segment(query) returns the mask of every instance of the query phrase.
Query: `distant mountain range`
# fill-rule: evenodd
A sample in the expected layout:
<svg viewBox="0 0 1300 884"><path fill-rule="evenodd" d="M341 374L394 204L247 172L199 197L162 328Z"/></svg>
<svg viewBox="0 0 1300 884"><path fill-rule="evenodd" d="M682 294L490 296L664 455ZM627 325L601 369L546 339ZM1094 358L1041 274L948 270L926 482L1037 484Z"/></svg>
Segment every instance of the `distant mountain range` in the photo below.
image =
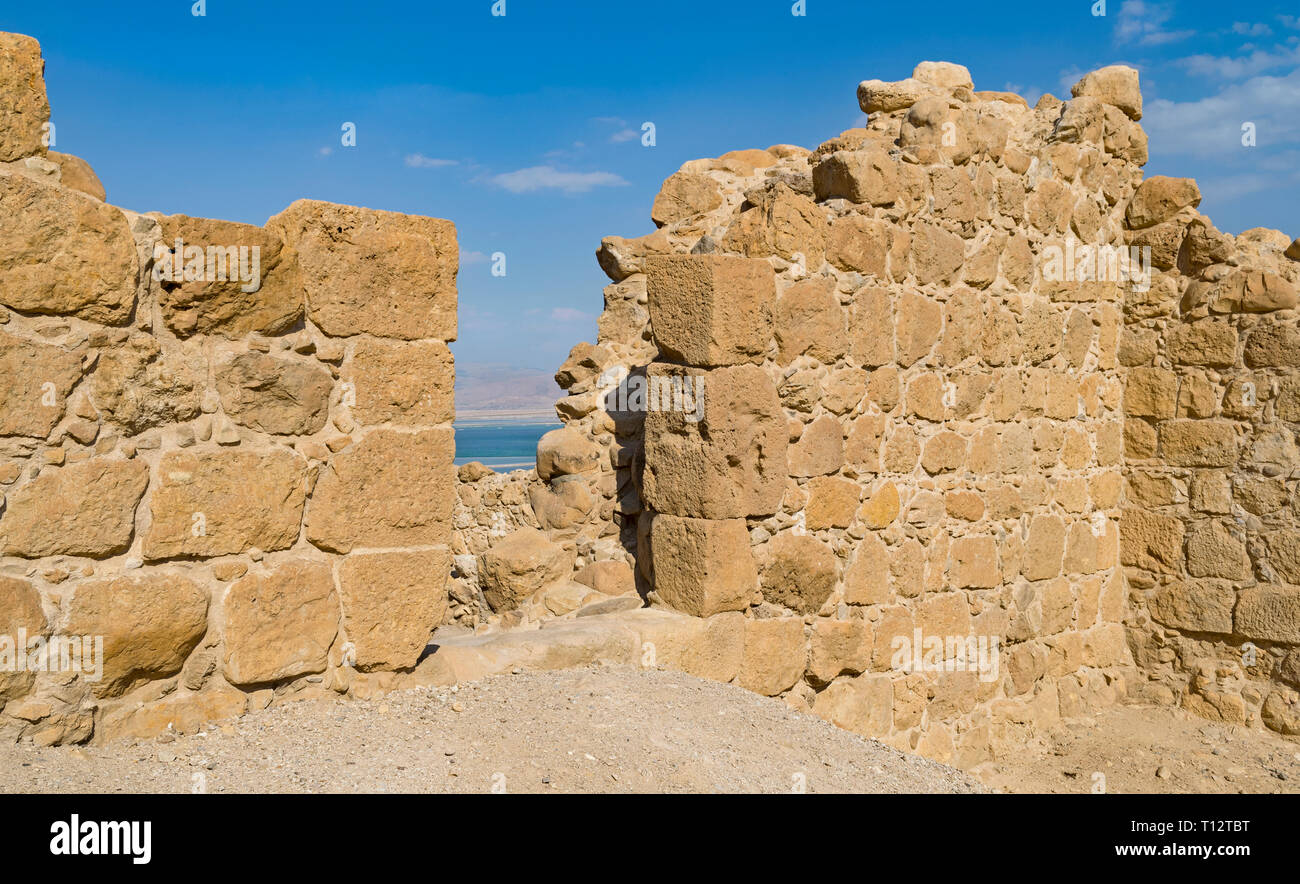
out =
<svg viewBox="0 0 1300 884"><path fill-rule="evenodd" d="M489 416L509 412L524 414L544 414L554 418L554 402L565 394L554 381L553 373L537 369L523 368L502 363L469 363L456 363L455 402L458 417L466 418L485 413Z"/></svg>

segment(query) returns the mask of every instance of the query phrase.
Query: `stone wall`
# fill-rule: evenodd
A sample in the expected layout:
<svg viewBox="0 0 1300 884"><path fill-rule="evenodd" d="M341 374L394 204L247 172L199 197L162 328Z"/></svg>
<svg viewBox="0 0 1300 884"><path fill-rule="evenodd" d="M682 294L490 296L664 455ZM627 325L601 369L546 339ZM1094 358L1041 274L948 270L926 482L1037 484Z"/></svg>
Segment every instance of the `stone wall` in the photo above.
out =
<svg viewBox="0 0 1300 884"><path fill-rule="evenodd" d="M1121 360L1127 368L1125 441L1128 461L1127 506L1122 523L1122 556L1131 590L1136 657L1147 677L1139 695L1156 702L1177 703L1206 717L1241 724L1263 725L1289 735L1300 730L1300 559L1300 450L1300 330L1296 312L1300 246L1276 231L1255 228L1235 237L1221 232L1195 208L1201 195L1192 180L1155 177L1141 184L1126 214L1129 240L1150 244L1158 273L1150 290L1127 295Z"/></svg>
<svg viewBox="0 0 1300 884"><path fill-rule="evenodd" d="M415 665L446 612L455 491L452 358L446 343L456 336L457 239L451 222L304 200L259 226L173 215L139 214L108 205L94 173L78 159L46 151L41 135L48 116L39 46L30 38L0 33L0 525L0 631L11 655L0 673L0 735L49 743L184 730L289 696L326 692L366 693ZM20 633L31 650L48 639L102 639L101 676L13 664Z"/></svg>

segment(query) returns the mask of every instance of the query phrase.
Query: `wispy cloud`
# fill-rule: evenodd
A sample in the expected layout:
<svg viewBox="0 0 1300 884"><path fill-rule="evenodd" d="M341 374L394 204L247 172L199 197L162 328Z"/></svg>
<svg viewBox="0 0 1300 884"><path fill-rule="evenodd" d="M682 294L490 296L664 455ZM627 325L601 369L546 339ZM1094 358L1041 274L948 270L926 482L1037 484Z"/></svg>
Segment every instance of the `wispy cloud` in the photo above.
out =
<svg viewBox="0 0 1300 884"><path fill-rule="evenodd" d="M1273 148L1296 143L1300 138L1300 67L1283 76L1257 76L1243 82L1227 85L1216 94L1194 101L1182 102L1160 99L1149 103L1145 109L1143 124L1151 139L1151 155L1191 155L1205 157L1228 157L1248 149L1241 145L1242 127L1246 122L1254 123L1258 146L1248 150L1266 152ZM1252 154L1252 162L1262 162L1262 156Z"/></svg>
<svg viewBox="0 0 1300 884"><path fill-rule="evenodd" d="M484 263L488 261L488 256L484 253L480 251L463 251L460 255L460 264L463 266Z"/></svg>
<svg viewBox="0 0 1300 884"><path fill-rule="evenodd" d="M626 128L615 132L609 136L609 141L616 144L634 140L638 138L640 134L638 131L630 128Z"/></svg>
<svg viewBox="0 0 1300 884"><path fill-rule="evenodd" d="M525 193L543 190L559 190L566 193L583 193L598 187L625 186L629 183L619 175L610 172L598 171L585 173L561 171L549 165L531 167L496 175L490 179L493 184L514 193Z"/></svg>
<svg viewBox="0 0 1300 884"><path fill-rule="evenodd" d="M1271 50L1260 49L1238 58L1200 54L1178 60L1177 64L1192 74L1225 79L1239 79L1259 74L1265 71L1292 65L1300 64L1300 44L1289 47L1277 47Z"/></svg>
<svg viewBox="0 0 1300 884"><path fill-rule="evenodd" d="M1115 40L1119 43L1133 43L1146 46L1155 46L1183 40L1196 34L1194 30L1167 30L1165 26L1172 16L1172 6L1143 0L1124 0L1117 17L1115 32Z"/></svg>
<svg viewBox="0 0 1300 884"><path fill-rule="evenodd" d="M1272 28L1266 24L1262 23L1234 22L1232 26L1232 32L1239 35L1253 37L1270 36L1273 32Z"/></svg>
<svg viewBox="0 0 1300 884"><path fill-rule="evenodd" d="M406 156L404 160L406 166L414 168L439 168L448 166L457 165L457 161L448 159L432 158L419 153L414 153Z"/></svg>

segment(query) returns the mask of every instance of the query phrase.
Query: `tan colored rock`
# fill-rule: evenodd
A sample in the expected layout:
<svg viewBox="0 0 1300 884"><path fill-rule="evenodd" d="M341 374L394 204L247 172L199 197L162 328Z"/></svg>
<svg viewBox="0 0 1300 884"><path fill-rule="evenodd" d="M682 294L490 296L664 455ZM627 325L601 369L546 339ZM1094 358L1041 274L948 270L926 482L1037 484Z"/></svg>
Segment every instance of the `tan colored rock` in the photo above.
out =
<svg viewBox="0 0 1300 884"><path fill-rule="evenodd" d="M1137 417L1168 418L1174 417L1178 387L1178 377L1171 371L1165 369L1149 367L1135 367L1129 372L1125 389L1124 414Z"/></svg>
<svg viewBox="0 0 1300 884"><path fill-rule="evenodd" d="M1297 292L1295 286L1279 275L1264 271L1238 271L1230 276L1220 285L1216 287L1210 309L1217 313L1264 313L1295 308L1297 301Z"/></svg>
<svg viewBox="0 0 1300 884"><path fill-rule="evenodd" d="M63 634L80 636L103 636L103 678L92 687L95 695L101 697L118 696L142 681L167 677L179 672L186 658L207 631L208 596L205 590L187 578L177 574L153 573L85 581L76 585Z"/></svg>
<svg viewBox="0 0 1300 884"><path fill-rule="evenodd" d="M1061 572L1066 531L1064 523L1058 516L1045 514L1037 516L1031 520L1025 547L1025 558L1022 570L1025 577L1030 580L1040 580L1058 576Z"/></svg>
<svg viewBox="0 0 1300 884"><path fill-rule="evenodd" d="M1227 526L1215 520L1207 520L1191 524L1186 536L1186 557L1188 573L1195 577L1209 577L1242 580L1250 575L1251 569L1245 541L1231 532Z"/></svg>
<svg viewBox="0 0 1300 884"><path fill-rule="evenodd" d="M894 338L895 315L889 289L876 287L865 287L854 293L850 325L851 347L854 360L866 366L881 366L894 362L895 357Z"/></svg>
<svg viewBox="0 0 1300 884"><path fill-rule="evenodd" d="M607 596L616 596L632 595L637 592L635 576L630 565L622 560L611 559L596 561L580 569L573 577L574 581Z"/></svg>
<svg viewBox="0 0 1300 884"><path fill-rule="evenodd" d="M1300 366L1300 330L1294 322L1280 321L1262 321L1251 330L1247 337L1244 349L1244 360L1246 365L1253 368L1266 367L1279 367L1292 368Z"/></svg>
<svg viewBox="0 0 1300 884"><path fill-rule="evenodd" d="M680 612L698 617L707 617L726 611L742 611L747 608L758 584L758 572L750 547L749 536L743 519L722 520L687 518L657 514L651 527L651 548L653 552L655 593L663 603Z"/></svg>
<svg viewBox="0 0 1300 884"><path fill-rule="evenodd" d="M889 113L907 108L925 96L935 94L934 88L911 77L901 81L887 82L875 79L862 81L857 88L857 96L861 110L866 114L881 113Z"/></svg>
<svg viewBox="0 0 1300 884"><path fill-rule="evenodd" d="M537 443L537 475L546 482L555 477L587 473L598 468L603 451L595 442L569 426L546 432Z"/></svg>
<svg viewBox="0 0 1300 884"><path fill-rule="evenodd" d="M177 215L159 217L161 233L155 248L154 278L161 282L160 303L166 325L181 338L196 334L217 334L236 339L248 333L277 334L287 330L303 315L303 286L295 255L275 231L242 223ZM175 253L179 241L181 253Z"/></svg>
<svg viewBox="0 0 1300 884"><path fill-rule="evenodd" d="M90 379L90 389L96 404L106 420L121 427L127 435L137 435L150 428L192 420L199 416L202 393L207 383L207 369L201 353L172 345L162 347L156 337L143 333L132 333L126 342L102 348Z"/></svg>
<svg viewBox="0 0 1300 884"><path fill-rule="evenodd" d="M654 383L675 384L684 391L684 380L692 380L692 394L703 406L702 418L696 419L698 412L649 410L645 419L645 465L642 498L657 512L700 518L727 519L775 513L787 478L787 427L775 388L768 375L756 366L733 366L704 371L654 363L647 370L653 396Z"/></svg>
<svg viewBox="0 0 1300 884"><path fill-rule="evenodd" d="M869 533L860 542L844 575L843 586L843 595L845 603L853 605L865 605L882 604L888 601L891 589L890 580L891 551L875 533Z"/></svg>
<svg viewBox="0 0 1300 884"><path fill-rule="evenodd" d="M450 535L450 521L455 492L454 441L451 428L404 432L393 430L373 430L357 443L334 455L318 479L305 525L307 540L326 551L348 553L355 547L396 547L446 544Z"/></svg>
<svg viewBox="0 0 1300 884"><path fill-rule="evenodd" d="M965 257L963 239L936 225L919 221L914 230L911 256L913 269L919 284L950 284L958 279ZM900 302L900 316L907 316Z"/></svg>
<svg viewBox="0 0 1300 884"><path fill-rule="evenodd" d="M825 685L842 675L858 675L870 667L872 652L872 635L866 620L833 620L819 617L814 623L811 637L808 673L810 681L816 685Z"/></svg>
<svg viewBox="0 0 1300 884"><path fill-rule="evenodd" d="M151 560L188 556L217 556L241 553L253 547L267 552L291 547L298 538L306 491L306 460L286 449L279 448L265 452L241 451L174 451L164 454L159 463L157 481L149 502L152 520L144 540L144 558Z"/></svg>
<svg viewBox="0 0 1300 884"><path fill-rule="evenodd" d="M1169 627L1196 632L1231 633L1233 629L1233 610L1236 600L1236 593L1231 583L1224 581L1201 580L1177 582L1160 587L1148 600L1148 608L1154 620Z"/></svg>
<svg viewBox="0 0 1300 884"><path fill-rule="evenodd" d="M915 66L912 75L912 79L948 91L956 89L973 90L973 82L969 71L964 65L941 61L922 61Z"/></svg>
<svg viewBox="0 0 1300 884"><path fill-rule="evenodd" d="M844 312L835 293L833 280L826 278L813 278L795 284L786 290L776 302L775 315L775 334L778 346L778 361L788 363L800 356L806 354L825 364L833 364L847 352L848 344Z"/></svg>
<svg viewBox="0 0 1300 884"><path fill-rule="evenodd" d="M106 714L96 730L96 739L104 742L129 739L148 740L165 733L180 735L195 734L207 725L236 718L245 712L249 704L249 697L244 692L227 687L211 687L198 692L179 691L154 702L139 706L125 704Z"/></svg>
<svg viewBox="0 0 1300 884"><path fill-rule="evenodd" d="M1284 735L1293 736L1300 735L1300 695L1295 691L1283 688L1273 691L1266 699L1261 709L1261 719L1268 728Z"/></svg>
<svg viewBox="0 0 1300 884"><path fill-rule="evenodd" d="M241 353L216 369L216 385L226 414L242 425L267 433L281 435L312 435L324 427L328 415L329 397L334 384L330 372L314 361L279 358L255 352Z"/></svg>
<svg viewBox="0 0 1300 884"><path fill-rule="evenodd" d="M646 261L648 306L656 343L669 361L704 367L761 361L772 333L772 312L775 299L775 282L771 266L766 261L719 255L650 256Z"/></svg>
<svg viewBox="0 0 1300 884"><path fill-rule="evenodd" d="M891 228L887 221L868 218L855 213L831 220L827 243L827 260L840 270L857 271L882 280L886 279L886 270L891 238Z"/></svg>
<svg viewBox="0 0 1300 884"><path fill-rule="evenodd" d="M896 485L892 482L885 482L873 492L869 499L862 506L858 512L858 516L869 529L884 529L897 518L900 511L900 496Z"/></svg>
<svg viewBox="0 0 1300 884"><path fill-rule="evenodd" d="M53 151L49 151L46 158L60 167L60 181L63 186L87 194L102 202L106 199L106 193L102 183L89 164L84 159L68 154Z"/></svg>
<svg viewBox="0 0 1300 884"><path fill-rule="evenodd" d="M545 585L569 576L573 568L574 553L551 541L540 531L525 526L498 540L478 558L478 568L484 596L495 612L500 612L516 608Z"/></svg>
<svg viewBox="0 0 1300 884"><path fill-rule="evenodd" d="M23 630L30 640L46 634L48 630L47 620L42 607L40 594L29 581L14 577L0 576L0 642L10 643L7 653L16 653L19 642L19 630ZM35 679L35 673L19 669L11 670L0 666L0 705L24 695L30 690Z"/></svg>
<svg viewBox="0 0 1300 884"><path fill-rule="evenodd" d="M1231 422L1212 420L1175 420L1164 422L1159 428L1160 453L1172 466L1221 467L1233 465L1237 458L1237 448L1235 431Z"/></svg>
<svg viewBox="0 0 1300 884"><path fill-rule="evenodd" d="M1167 339L1167 355L1173 362L1186 365L1231 366L1236 362L1238 337L1235 329L1224 320L1209 319L1179 325L1170 330Z"/></svg>
<svg viewBox="0 0 1300 884"><path fill-rule="evenodd" d="M997 547L994 537L989 536L956 537L948 548L951 559L951 578L955 586L969 588L991 588L1000 585L1001 579Z"/></svg>
<svg viewBox="0 0 1300 884"><path fill-rule="evenodd" d="M809 272L814 272L824 261L828 225L824 210L808 196L796 192L782 182L767 185L761 192L747 191L747 204L734 217L722 243L724 250L752 257L776 256L800 264Z"/></svg>
<svg viewBox="0 0 1300 884"><path fill-rule="evenodd" d="M1140 89L1138 71L1133 68L1122 65L1112 65L1089 72L1072 87L1071 92L1074 96L1088 96L1096 98L1105 103L1117 107L1132 120L1140 120L1142 116L1142 97Z"/></svg>
<svg viewBox="0 0 1300 884"><path fill-rule="evenodd" d="M1290 644L1300 644L1300 590L1293 586L1258 585L1243 589L1239 593L1234 615L1234 633L1251 639L1280 642Z"/></svg>
<svg viewBox="0 0 1300 884"><path fill-rule="evenodd" d="M54 555L73 555L99 558L124 552L130 545L135 519L135 509L148 483L148 467L142 462L97 457L83 462L44 472L12 493L0 521L0 547L4 554L33 558Z"/></svg>
<svg viewBox="0 0 1300 884"><path fill-rule="evenodd" d="M1154 176L1144 180L1135 192L1126 210L1125 218L1130 228L1137 229L1149 227L1171 218L1182 209L1199 205L1202 197L1194 179L1163 176Z"/></svg>
<svg viewBox="0 0 1300 884"><path fill-rule="evenodd" d="M736 681L740 686L764 696L776 696L794 686L805 670L807 657L803 620L796 618L745 620L743 661Z"/></svg>
<svg viewBox="0 0 1300 884"><path fill-rule="evenodd" d="M45 155L48 136L45 127L51 117L44 79L44 62L38 41L26 35L0 32L0 162L8 162L28 157Z"/></svg>
<svg viewBox="0 0 1300 884"><path fill-rule="evenodd" d="M827 544L807 534L782 533L778 535L765 547L761 580L763 596L767 601L785 606L802 614L816 613L833 592L839 577L839 566L835 554Z"/></svg>
<svg viewBox="0 0 1300 884"><path fill-rule="evenodd" d="M664 181L651 209L651 217L657 227L669 225L712 211L722 205L721 187L716 180L704 174L679 171Z"/></svg>
<svg viewBox="0 0 1300 884"><path fill-rule="evenodd" d="M819 476L811 479L808 484L809 497L805 512L805 526L808 530L817 531L829 528L848 528L858 510L861 490L856 482L839 477Z"/></svg>
<svg viewBox="0 0 1300 884"><path fill-rule="evenodd" d="M24 436L45 438L63 416L68 395L81 376L81 358L79 354L59 347L0 333L0 376L5 380L0 386L0 436Z"/></svg>
<svg viewBox="0 0 1300 884"><path fill-rule="evenodd" d="M351 413L363 425L390 423L403 426L429 426L451 422L454 418L454 359L446 344L439 342L397 342L365 337L357 342L350 361L345 364L341 378L351 385Z"/></svg>
<svg viewBox="0 0 1300 884"><path fill-rule="evenodd" d="M443 621L448 605L447 584L451 569L451 554L445 546L432 549L370 553L351 553L339 565L339 584L346 638L355 645L355 667L361 671L406 669L414 666L424 652L432 633Z"/></svg>
<svg viewBox="0 0 1300 884"><path fill-rule="evenodd" d="M1145 511L1129 509L1122 514L1120 525L1121 564L1158 572L1175 573L1182 558L1182 543L1185 530L1183 522L1173 517Z"/></svg>
<svg viewBox="0 0 1300 884"><path fill-rule="evenodd" d="M451 221L300 199L269 221L267 227L278 232L288 247L296 251L306 292L309 317L329 336L346 336L361 333L405 340L425 339L456 340L456 278L459 260L455 229Z"/></svg>
<svg viewBox="0 0 1300 884"><path fill-rule="evenodd" d="M653 665L681 671L699 677L724 682L733 680L741 668L746 618L739 612L722 613L706 619L690 617L658 608L638 610L619 615L620 619L636 630L640 639L641 666Z"/></svg>
<svg viewBox="0 0 1300 884"><path fill-rule="evenodd" d="M813 183L817 199L821 201L840 198L853 203L882 206L891 205L897 200L901 192L897 163L886 151L877 148L866 150L838 151L826 157L813 168Z"/></svg>
<svg viewBox="0 0 1300 884"><path fill-rule="evenodd" d="M906 293L898 300L895 332L897 343L897 363L905 367L910 366L927 355L938 341L942 330L942 309L934 300L915 293Z"/></svg>
<svg viewBox="0 0 1300 884"><path fill-rule="evenodd" d="M0 168L0 302L17 311L47 315L69 315L105 325L119 325L128 321L134 307L139 268L135 241L125 215L120 210L77 192Z"/></svg>
<svg viewBox="0 0 1300 884"><path fill-rule="evenodd" d="M891 678L887 675L865 674L856 677L837 681L818 695L813 708L813 713L843 729L869 737L885 737L891 732L894 701L894 690Z"/></svg>
<svg viewBox="0 0 1300 884"><path fill-rule="evenodd" d="M327 562L297 559L286 561L269 570L256 572L233 583L225 592L224 611L224 675L231 684L243 686L271 683L325 671L328 663L328 653L338 629L339 609L332 570ZM401 611L401 616L390 618L389 626L401 624L406 611L394 603L391 614Z"/></svg>
<svg viewBox="0 0 1300 884"><path fill-rule="evenodd" d="M838 471L844 462L844 439L842 426L838 420L828 415L823 415L805 427L798 441L789 449L789 474L798 478L832 474Z"/></svg>

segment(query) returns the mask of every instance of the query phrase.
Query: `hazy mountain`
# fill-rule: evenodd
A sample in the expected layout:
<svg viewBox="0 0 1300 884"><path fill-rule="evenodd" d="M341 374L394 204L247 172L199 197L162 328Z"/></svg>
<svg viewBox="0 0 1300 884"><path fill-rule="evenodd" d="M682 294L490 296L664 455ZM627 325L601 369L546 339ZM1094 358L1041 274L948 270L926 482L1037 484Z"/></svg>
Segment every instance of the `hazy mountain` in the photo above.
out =
<svg viewBox="0 0 1300 884"><path fill-rule="evenodd" d="M469 363L456 363L455 402L458 415L465 416L475 412L534 411L554 415L554 402L565 394L553 380L553 372L498 363Z"/></svg>

